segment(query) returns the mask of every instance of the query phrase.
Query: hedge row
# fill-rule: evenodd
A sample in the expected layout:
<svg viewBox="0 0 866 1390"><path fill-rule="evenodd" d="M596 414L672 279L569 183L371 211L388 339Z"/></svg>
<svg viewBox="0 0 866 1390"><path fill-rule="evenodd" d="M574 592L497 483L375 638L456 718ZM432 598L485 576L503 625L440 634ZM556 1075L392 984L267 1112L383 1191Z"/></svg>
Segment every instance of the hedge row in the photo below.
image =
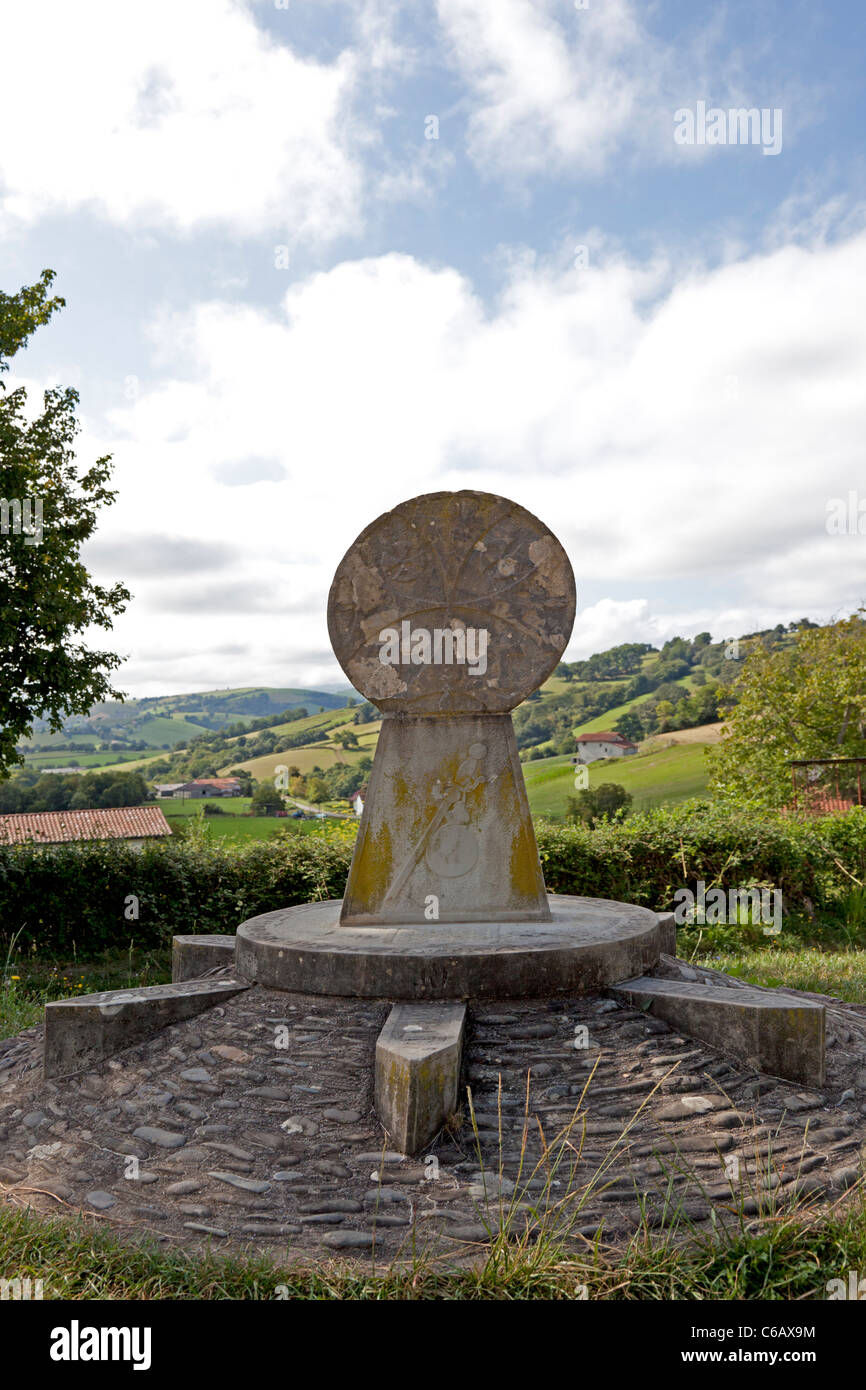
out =
<svg viewBox="0 0 866 1390"><path fill-rule="evenodd" d="M48 851L19 847L0 847L0 943L4 953L17 932L16 949L84 957L134 942L139 947L164 946L175 933L232 932L247 917L283 906L342 895L353 846L346 838L288 835L238 846L216 841L179 841L135 851L119 843L76 845ZM677 887L695 887L698 879L728 889L759 883L781 888L786 910L829 909L858 882L866 883L866 810L858 808L844 816L809 822L721 810L703 802L690 802L675 808L651 811L592 829L541 823L537 837L549 891L621 899L660 910L672 908Z"/></svg>

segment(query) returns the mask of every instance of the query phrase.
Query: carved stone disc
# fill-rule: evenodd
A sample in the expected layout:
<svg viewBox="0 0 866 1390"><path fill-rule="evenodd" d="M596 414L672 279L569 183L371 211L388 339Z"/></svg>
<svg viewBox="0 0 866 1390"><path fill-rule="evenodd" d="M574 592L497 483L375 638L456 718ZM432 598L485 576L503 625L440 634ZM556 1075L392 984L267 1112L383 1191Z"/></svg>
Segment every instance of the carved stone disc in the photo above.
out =
<svg viewBox="0 0 866 1390"><path fill-rule="evenodd" d="M411 499L378 518L361 533L340 562L328 598L328 627L335 654L354 687L382 710L417 715L492 713L510 711L542 683L558 663L571 635L576 603L574 576L566 552L551 531L535 516L509 499L477 491L438 492Z"/></svg>

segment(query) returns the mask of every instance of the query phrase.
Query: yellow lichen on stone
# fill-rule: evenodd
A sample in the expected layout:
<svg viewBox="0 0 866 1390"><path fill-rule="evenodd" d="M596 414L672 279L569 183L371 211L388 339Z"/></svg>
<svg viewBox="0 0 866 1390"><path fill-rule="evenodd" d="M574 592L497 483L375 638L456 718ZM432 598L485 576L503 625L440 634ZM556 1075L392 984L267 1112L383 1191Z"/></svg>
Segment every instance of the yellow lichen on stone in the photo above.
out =
<svg viewBox="0 0 866 1390"><path fill-rule="evenodd" d="M532 900L539 890L540 868L536 843L533 836L527 833L525 827L520 826L512 842L510 873L512 891L517 897Z"/></svg>
<svg viewBox="0 0 866 1390"><path fill-rule="evenodd" d="M376 834L368 833L359 848L350 873L351 894L360 911L371 911L380 903L388 888L391 879L392 859L391 833L387 824L383 823Z"/></svg>

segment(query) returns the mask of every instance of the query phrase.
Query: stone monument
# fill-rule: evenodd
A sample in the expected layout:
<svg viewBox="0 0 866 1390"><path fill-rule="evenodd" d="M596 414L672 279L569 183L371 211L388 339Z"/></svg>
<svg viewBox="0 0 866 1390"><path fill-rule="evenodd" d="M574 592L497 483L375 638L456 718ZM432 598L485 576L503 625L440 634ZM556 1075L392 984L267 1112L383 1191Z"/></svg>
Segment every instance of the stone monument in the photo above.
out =
<svg viewBox="0 0 866 1390"><path fill-rule="evenodd" d="M819 999L745 987L735 981L701 975L676 961L673 915L612 901L546 893L510 713L551 674L569 641L575 610L574 576L564 549L542 521L510 500L478 491L433 493L402 503L366 527L339 563L330 594L327 619L334 650L352 684L383 712L381 731L344 898L289 906L242 922L235 937L175 937L173 984L59 1001L46 1006L45 1076L65 1076L255 988L393 1004L375 1048L375 1107L391 1142L403 1153L420 1153L458 1106L467 1009L475 1000L544 1000L599 991L777 1077L821 1087L825 1079L825 1006Z"/></svg>
<svg viewBox="0 0 866 1390"><path fill-rule="evenodd" d="M554 670L570 637L575 612L575 584L567 554L542 522L511 501L479 492L433 493L406 502L372 523L355 541L337 569L328 604L329 633L337 657L355 688L381 709L384 715L363 817L340 917L343 926L405 924L434 921L551 921L510 713Z"/></svg>
<svg viewBox="0 0 866 1390"><path fill-rule="evenodd" d="M422 999L517 996L597 987L640 973L658 960L664 930L656 913L627 905L546 894L510 712L552 674L568 642L575 614L575 581L567 554L543 522L511 500L478 491L437 492L405 501L366 527L337 567L328 602L329 633L336 654L354 687L383 712L382 725L345 895L341 902L307 904L254 918L238 931L238 969L248 978L279 988L328 993Z"/></svg>

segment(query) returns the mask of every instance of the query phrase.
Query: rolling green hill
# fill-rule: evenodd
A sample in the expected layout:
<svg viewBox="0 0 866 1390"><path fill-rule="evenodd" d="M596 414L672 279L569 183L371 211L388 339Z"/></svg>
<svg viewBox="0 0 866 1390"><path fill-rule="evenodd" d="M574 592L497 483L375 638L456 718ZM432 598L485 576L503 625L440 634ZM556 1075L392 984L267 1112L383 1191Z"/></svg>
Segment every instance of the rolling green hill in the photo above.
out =
<svg viewBox="0 0 866 1390"><path fill-rule="evenodd" d="M21 745L27 761L39 766L65 766L64 752L81 762L83 757L110 763L112 752L116 760L146 759L148 749L169 751L202 734L232 726L249 726L254 721L268 718L290 709L307 708L313 720L321 711L345 710L349 690L338 693L290 687L248 687L105 703L96 706L85 716L70 716L61 731L51 733L45 721L35 720L33 737Z"/></svg>
<svg viewBox="0 0 866 1390"><path fill-rule="evenodd" d="M634 796L632 809L638 810L706 794L705 743L690 742L648 751L629 758L600 760L589 765L589 787L595 787L606 782L618 783ZM524 764L524 774L532 814L560 818L565 814L568 797L575 795L573 767L567 757L554 757Z"/></svg>
<svg viewBox="0 0 866 1390"><path fill-rule="evenodd" d="M673 638L657 649L646 643L625 643L578 662L561 663L543 686L514 711L515 732L534 814L563 815L574 784L570 761L580 734L618 728L643 749L637 758L590 765L590 786L604 780L619 782L633 794L635 808L705 794L704 744L711 741L733 698L731 688L740 667L727 642L713 643L708 632L689 639ZM288 687L254 686L141 699L97 706L88 716L70 719L59 735L37 729L27 755L33 766L67 766L70 760L111 770L139 770L154 781L186 780L196 776L226 775L238 767L259 781L273 778L277 766L296 767L304 777L320 768L334 787L351 787L352 778L331 770L343 763L347 772L363 757L374 754L381 721L355 724L361 697L352 691L328 692ZM794 624L741 637L745 653L755 641L770 649L792 643ZM338 739L343 728L355 733L360 747L345 750ZM659 747L658 740L670 739L672 729L690 733L673 747ZM279 718L282 711L307 709L303 719Z"/></svg>

